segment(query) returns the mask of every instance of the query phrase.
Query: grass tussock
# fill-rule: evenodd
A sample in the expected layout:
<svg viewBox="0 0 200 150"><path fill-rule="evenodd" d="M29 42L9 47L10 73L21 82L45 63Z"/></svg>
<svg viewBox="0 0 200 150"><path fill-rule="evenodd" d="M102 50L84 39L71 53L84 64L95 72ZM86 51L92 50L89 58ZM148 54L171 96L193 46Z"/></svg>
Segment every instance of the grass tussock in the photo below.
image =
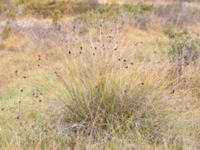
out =
<svg viewBox="0 0 200 150"><path fill-rule="evenodd" d="M186 136L178 137L183 134L194 134L194 132L189 130L190 126L186 127L181 120L175 123L174 121L179 118L179 115L184 115L181 111L192 107L195 103L184 106L179 108L175 106L178 104L169 105L165 98L179 99L181 103L186 103L181 100L185 95L181 91L181 87L186 86L179 81L177 83L171 77L171 70L170 63L164 62L157 65L151 62L143 64L141 61L136 59L129 49L119 48L113 48L105 50L100 45L88 50L81 46L83 53L74 60L74 54L78 50L75 50L69 53L69 60L66 60L67 64L67 70L62 73L56 73L59 80L64 86L66 89L67 95L65 98L61 98L65 113L63 114L62 121L68 129L66 130L76 137L80 135L87 138L89 143L101 143L102 137L105 137L112 141L112 137L115 135L125 135L132 138L134 147L138 148L143 145L142 141L146 143L144 147L148 145L155 145L155 147L170 148L174 149L187 147ZM189 145L196 147L198 139L194 136L192 137L195 141L194 145ZM179 128L185 129L187 133L182 133ZM138 134L137 138L132 135L127 134L127 133ZM133 64L131 60L135 60ZM176 84L180 84L178 88Z"/></svg>
<svg viewBox="0 0 200 150"><path fill-rule="evenodd" d="M184 6L166 5L171 13L166 13L166 9L159 10L161 6L151 5L144 2L136 4L101 4L93 9L85 5L77 6L78 3L64 2L27 1L21 0L17 5L30 7L28 11L52 18L43 20L33 19L31 24L26 24L26 17L20 20L17 13L7 13L7 19L1 27L10 27L4 29L0 41L0 145L0 149L48 149L52 150L63 149L89 149L93 150L116 149L164 149L168 150L199 149L200 129L200 74L200 51L199 27L194 25L190 28L183 23L192 23L186 19L179 25L177 18L172 14L180 12L183 17L187 11ZM152 19L158 22L165 19L169 16L175 17L176 23L172 21L154 25L158 28L151 28ZM72 14L82 14L76 18L71 18L70 22L63 20L68 12ZM78 9L84 6L84 10Z"/></svg>

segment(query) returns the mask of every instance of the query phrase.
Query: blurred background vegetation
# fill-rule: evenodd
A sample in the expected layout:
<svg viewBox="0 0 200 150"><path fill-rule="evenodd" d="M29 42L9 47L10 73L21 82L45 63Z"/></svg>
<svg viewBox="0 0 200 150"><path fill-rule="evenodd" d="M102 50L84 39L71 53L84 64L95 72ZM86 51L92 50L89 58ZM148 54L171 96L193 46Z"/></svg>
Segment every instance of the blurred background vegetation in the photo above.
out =
<svg viewBox="0 0 200 150"><path fill-rule="evenodd" d="M113 149L159 149L180 150L191 149L198 150L200 146L200 74L200 26L200 6L198 1L169 0L148 0L109 0L64 0L60 1L46 0L0 0L0 119L0 149L12 149L16 150L27 149L48 149L52 150L63 149L92 149L96 150Z"/></svg>

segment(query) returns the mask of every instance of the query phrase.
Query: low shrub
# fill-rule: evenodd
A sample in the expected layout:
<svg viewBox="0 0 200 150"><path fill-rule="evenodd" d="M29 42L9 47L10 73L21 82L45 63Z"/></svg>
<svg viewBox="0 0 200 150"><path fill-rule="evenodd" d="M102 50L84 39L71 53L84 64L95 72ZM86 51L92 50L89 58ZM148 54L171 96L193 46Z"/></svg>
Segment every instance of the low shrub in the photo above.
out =
<svg viewBox="0 0 200 150"><path fill-rule="evenodd" d="M198 60L200 56L200 50L199 52L200 44L200 40L198 36L199 35L192 35L187 31L186 30L182 31L175 31L167 29L165 32L172 40L171 46L168 53L172 62L175 62L179 73L182 74L183 71L185 67L192 63L195 64Z"/></svg>
<svg viewBox="0 0 200 150"><path fill-rule="evenodd" d="M169 56L170 54L173 58L177 55L185 55L183 56L185 60L186 61L188 62L184 62L187 64L189 63L188 61L194 61L198 58L195 57L198 57L199 40L198 38L194 38L189 35L188 36L185 32L181 32L179 33L175 33L174 36L175 36L171 46L171 48L169 52Z"/></svg>
<svg viewBox="0 0 200 150"><path fill-rule="evenodd" d="M144 13L147 12L151 11L153 9L153 5L151 5L143 3L139 3L135 5L131 4L121 4L123 5L118 4L114 4L108 5L109 4L102 5L97 9L97 13L98 12L101 14L105 14L110 12L114 12L116 14L114 15L125 13L132 14L130 15L136 16Z"/></svg>
<svg viewBox="0 0 200 150"><path fill-rule="evenodd" d="M184 26L185 25L197 23L200 21L200 17L199 13L200 11L198 8L194 8L191 6L184 5L183 3L179 2L175 2L175 3L167 5L168 6L163 5L159 6L154 9L153 13L156 18L160 20L161 24L168 25Z"/></svg>

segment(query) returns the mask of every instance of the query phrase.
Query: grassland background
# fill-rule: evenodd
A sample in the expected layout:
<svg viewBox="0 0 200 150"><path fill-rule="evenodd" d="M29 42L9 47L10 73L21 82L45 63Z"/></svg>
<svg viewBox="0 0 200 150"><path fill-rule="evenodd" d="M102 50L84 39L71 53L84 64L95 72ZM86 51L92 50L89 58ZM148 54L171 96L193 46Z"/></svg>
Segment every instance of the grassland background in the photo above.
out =
<svg viewBox="0 0 200 150"><path fill-rule="evenodd" d="M181 2L169 1L101 1L96 9L91 8L90 3L83 1L30 1L16 0L9 4L0 1L0 30L1 34L0 45L0 149L4 150L39 149L53 150L62 149L142 149L159 149L196 150L200 149L200 42L200 9L198 1Z"/></svg>

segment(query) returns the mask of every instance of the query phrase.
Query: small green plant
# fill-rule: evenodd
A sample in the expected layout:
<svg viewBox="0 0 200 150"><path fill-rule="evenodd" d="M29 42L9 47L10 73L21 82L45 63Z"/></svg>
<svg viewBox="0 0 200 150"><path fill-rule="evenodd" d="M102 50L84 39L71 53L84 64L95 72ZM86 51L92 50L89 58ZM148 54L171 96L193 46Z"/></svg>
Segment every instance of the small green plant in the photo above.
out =
<svg viewBox="0 0 200 150"><path fill-rule="evenodd" d="M97 12L101 13L99 14L104 14L109 12L112 6L104 5L103 5L97 9Z"/></svg>
<svg viewBox="0 0 200 150"><path fill-rule="evenodd" d="M58 24L58 23L62 17L62 13L59 9L55 9L57 10L54 10L53 17L53 22L54 24Z"/></svg>
<svg viewBox="0 0 200 150"><path fill-rule="evenodd" d="M16 12L14 11L10 11L5 15L9 18L8 19L12 20L16 18Z"/></svg>

